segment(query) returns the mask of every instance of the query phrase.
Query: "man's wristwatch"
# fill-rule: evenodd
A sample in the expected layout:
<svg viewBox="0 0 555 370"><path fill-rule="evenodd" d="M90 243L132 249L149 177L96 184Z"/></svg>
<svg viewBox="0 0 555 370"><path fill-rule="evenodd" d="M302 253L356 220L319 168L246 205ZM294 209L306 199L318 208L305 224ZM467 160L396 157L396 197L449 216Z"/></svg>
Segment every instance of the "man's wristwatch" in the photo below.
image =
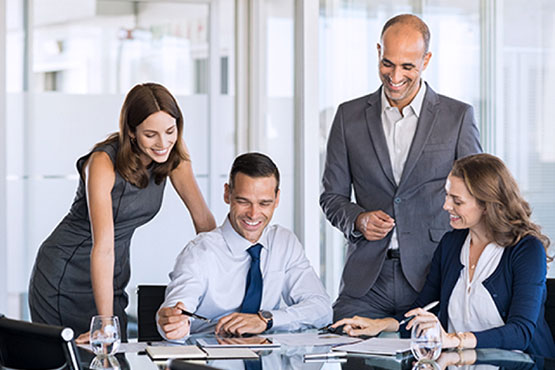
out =
<svg viewBox="0 0 555 370"><path fill-rule="evenodd" d="M258 316L266 323L266 329L264 330L268 330L272 328L273 324L273 315L270 311L266 311L262 310L258 312Z"/></svg>

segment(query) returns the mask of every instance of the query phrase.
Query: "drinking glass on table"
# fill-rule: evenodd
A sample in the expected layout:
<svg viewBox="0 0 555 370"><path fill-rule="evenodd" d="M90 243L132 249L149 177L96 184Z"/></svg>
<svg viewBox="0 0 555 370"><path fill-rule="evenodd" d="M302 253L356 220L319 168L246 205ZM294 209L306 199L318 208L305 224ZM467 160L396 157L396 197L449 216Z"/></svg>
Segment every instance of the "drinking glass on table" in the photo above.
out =
<svg viewBox="0 0 555 370"><path fill-rule="evenodd" d="M440 324L437 320L433 322L429 322L419 323L413 326L411 333L411 350L414 356L418 360L436 360L439 356L441 352L441 329Z"/></svg>
<svg viewBox="0 0 555 370"><path fill-rule="evenodd" d="M107 355L109 356L95 356L89 365L89 370L120 370L121 366L119 362L115 356Z"/></svg>
<svg viewBox="0 0 555 370"><path fill-rule="evenodd" d="M98 315L92 317L90 329L90 343L94 353L98 356L107 356L115 354L121 342L120 329L119 320L117 316L110 316Z"/></svg>

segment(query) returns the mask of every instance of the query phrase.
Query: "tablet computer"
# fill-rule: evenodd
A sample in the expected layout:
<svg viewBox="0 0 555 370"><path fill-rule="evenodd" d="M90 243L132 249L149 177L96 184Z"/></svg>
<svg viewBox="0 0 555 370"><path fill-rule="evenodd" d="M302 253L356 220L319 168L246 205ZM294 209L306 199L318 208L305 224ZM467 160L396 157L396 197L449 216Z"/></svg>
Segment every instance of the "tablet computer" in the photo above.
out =
<svg viewBox="0 0 555 370"><path fill-rule="evenodd" d="M245 348L279 348L280 344L272 340L273 339L258 336L238 337L226 337L215 336L211 337L200 338L196 341L200 346L208 348L214 347Z"/></svg>

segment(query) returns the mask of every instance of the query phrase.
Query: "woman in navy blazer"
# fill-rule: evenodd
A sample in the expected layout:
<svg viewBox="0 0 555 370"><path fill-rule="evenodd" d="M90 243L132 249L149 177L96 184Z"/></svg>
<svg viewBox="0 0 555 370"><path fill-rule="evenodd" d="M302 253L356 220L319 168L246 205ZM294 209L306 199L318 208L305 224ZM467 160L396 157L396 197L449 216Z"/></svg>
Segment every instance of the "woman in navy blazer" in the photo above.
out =
<svg viewBox="0 0 555 370"><path fill-rule="evenodd" d="M442 348L497 348L522 350L532 354L548 357L555 357L555 343L544 317L544 308L546 296L546 264L553 259L546 254L550 241L530 219L531 211L529 205L521 196L516 182L501 160L489 154L476 154L457 160L447 180L444 209L449 212L451 226L456 229L445 234L434 254L427 280L413 307L421 307L438 299L440 303L437 316L420 308L416 308L406 313L406 317L416 315L406 326L407 331L417 323L439 321L442 327ZM371 319L356 316L335 322L334 327L344 325L343 330L351 336L375 335L383 331L399 331L399 321L395 318ZM479 330L459 330L467 327L479 327ZM482 284L472 285L473 278ZM454 312L463 314L450 317ZM443 328L450 328L448 334Z"/></svg>

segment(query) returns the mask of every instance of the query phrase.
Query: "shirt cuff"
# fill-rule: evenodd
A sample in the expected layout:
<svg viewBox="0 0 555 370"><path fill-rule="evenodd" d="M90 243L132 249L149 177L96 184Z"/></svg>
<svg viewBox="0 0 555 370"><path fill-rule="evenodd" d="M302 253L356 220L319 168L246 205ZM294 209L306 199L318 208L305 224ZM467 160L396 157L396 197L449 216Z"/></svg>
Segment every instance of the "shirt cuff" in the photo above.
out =
<svg viewBox="0 0 555 370"><path fill-rule="evenodd" d="M287 313L281 310L272 310L268 311L271 312L273 316L273 324L272 329L278 328L281 326L286 325L288 324L290 320L288 320L287 315Z"/></svg>

